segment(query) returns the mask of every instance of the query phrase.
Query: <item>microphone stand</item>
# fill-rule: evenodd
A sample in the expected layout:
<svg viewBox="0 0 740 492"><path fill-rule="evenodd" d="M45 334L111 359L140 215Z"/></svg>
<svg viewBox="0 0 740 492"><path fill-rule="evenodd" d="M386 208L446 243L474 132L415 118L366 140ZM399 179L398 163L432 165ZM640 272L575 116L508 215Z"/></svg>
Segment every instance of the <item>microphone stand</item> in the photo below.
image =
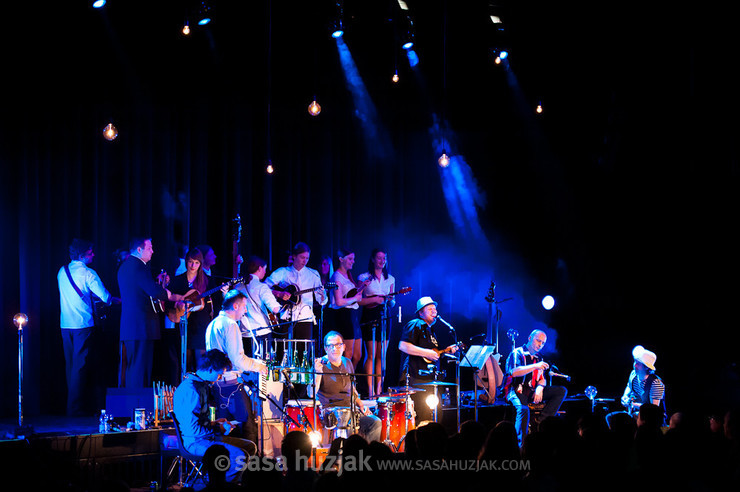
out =
<svg viewBox="0 0 740 492"><path fill-rule="evenodd" d="M456 363L455 361L456 369L456 419L458 433L460 430L460 358L456 358ZM456 331L449 323L439 316L437 316L437 319L447 326L453 335L454 340L456 345L459 349L458 341ZM436 410L435 411L435 422L437 421ZM437 387L435 385L435 396L437 391ZM465 354L463 355L467 358ZM477 414L476 417L477 420Z"/></svg>

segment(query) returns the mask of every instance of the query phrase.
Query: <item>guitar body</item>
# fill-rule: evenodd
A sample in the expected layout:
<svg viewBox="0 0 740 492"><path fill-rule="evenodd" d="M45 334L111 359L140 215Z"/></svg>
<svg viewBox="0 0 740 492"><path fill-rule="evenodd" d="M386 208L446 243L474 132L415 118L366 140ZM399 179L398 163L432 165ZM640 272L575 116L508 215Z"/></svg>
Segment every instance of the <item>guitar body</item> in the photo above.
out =
<svg viewBox="0 0 740 492"><path fill-rule="evenodd" d="M303 290L299 290L298 286L292 284L282 287L278 285L274 285L271 290L282 292L286 292L291 295L287 300L276 296L276 300L282 305L294 305L300 302L300 298L304 293L313 292L324 288L329 289L336 288L336 283L330 282L323 286L319 286Z"/></svg>

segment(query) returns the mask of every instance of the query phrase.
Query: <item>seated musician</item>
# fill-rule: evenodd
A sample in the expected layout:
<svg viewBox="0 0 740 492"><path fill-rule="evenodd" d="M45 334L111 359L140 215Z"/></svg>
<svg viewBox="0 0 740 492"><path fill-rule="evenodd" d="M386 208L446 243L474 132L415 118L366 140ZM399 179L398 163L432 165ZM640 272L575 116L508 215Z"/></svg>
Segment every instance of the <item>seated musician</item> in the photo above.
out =
<svg viewBox="0 0 740 492"><path fill-rule="evenodd" d="M341 335L335 331L331 331L324 336L324 347L327 355L315 360L314 368L316 373L315 382L316 396L322 409L321 415L325 426L329 426L326 417L331 409L338 407L350 408L353 398L356 412L362 415L359 419L359 433L369 442L380 440L382 426L382 422L365 407L356 390L352 385L349 374L354 374L354 369L351 360L342 355L345 347L344 341Z"/></svg>
<svg viewBox="0 0 740 492"><path fill-rule="evenodd" d="M646 403L652 403L662 408L665 414L664 395L665 397L665 387L663 381L655 373L655 362L658 356L653 352L646 350L643 346L639 345L633 348L632 354L634 362L632 371L629 377L627 385L621 398L621 402L626 408L628 413L633 417L637 415L641 406Z"/></svg>
<svg viewBox="0 0 740 492"><path fill-rule="evenodd" d="M566 388L559 386L547 386L543 372L549 368L549 364L541 360L539 353L547 342L547 336L543 331L535 329L531 332L525 345L514 349L507 358L506 367L507 380L504 390L505 397L516 408L516 417L515 426L520 447L529 430L530 416L529 404L545 404L536 420L537 425L547 417L556 415L567 394Z"/></svg>
<svg viewBox="0 0 740 492"><path fill-rule="evenodd" d="M417 301L416 310L417 317L408 322L405 326L399 342L399 350L404 353L401 365L401 385L409 384L411 386L430 382L434 380L441 352L453 353L457 351L457 345L451 345L442 351L438 347L438 343L432 328L436 322L437 314L437 303L428 296L424 296ZM425 401L427 396L434 391L432 390L412 394L417 425L422 421L431 419L432 413Z"/></svg>
<svg viewBox="0 0 740 492"><path fill-rule="evenodd" d="M213 397L217 405L216 416L238 421L242 423L241 436L257 443L257 425L252 406L252 402L241 381L241 375L245 372L257 372L267 374L267 366L259 360L245 356L241 333L237 322L245 315L247 302L246 296L236 289L232 289L225 295L220 313L208 326L206 330L206 350L217 349L225 353L234 369L225 373L223 378L215 383L212 388Z"/></svg>

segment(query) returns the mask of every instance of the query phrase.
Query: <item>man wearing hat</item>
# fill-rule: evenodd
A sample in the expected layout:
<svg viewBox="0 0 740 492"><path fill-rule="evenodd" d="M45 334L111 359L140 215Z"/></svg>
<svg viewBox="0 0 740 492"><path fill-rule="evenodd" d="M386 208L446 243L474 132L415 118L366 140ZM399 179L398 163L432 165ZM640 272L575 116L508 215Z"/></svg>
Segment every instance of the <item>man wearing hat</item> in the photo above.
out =
<svg viewBox="0 0 740 492"><path fill-rule="evenodd" d="M655 353L648 350L639 345L633 348L632 354L634 361L633 368L623 395L621 401L630 415L636 416L641 406L646 403L652 403L665 409L664 403L665 387L663 382L655 373L655 364L657 357Z"/></svg>
<svg viewBox="0 0 740 492"><path fill-rule="evenodd" d="M438 361L442 352L453 353L457 351L457 345L452 345L443 350L439 349L438 343L432 328L437 318L437 303L428 296L424 296L417 301L416 310L417 317L407 323L401 336L398 349L404 354L401 363L401 385L406 385L408 375L408 382L410 386L426 383L434 380L435 373L438 366ZM430 419L432 414L425 402L428 392L417 392L412 396L416 413L416 422Z"/></svg>

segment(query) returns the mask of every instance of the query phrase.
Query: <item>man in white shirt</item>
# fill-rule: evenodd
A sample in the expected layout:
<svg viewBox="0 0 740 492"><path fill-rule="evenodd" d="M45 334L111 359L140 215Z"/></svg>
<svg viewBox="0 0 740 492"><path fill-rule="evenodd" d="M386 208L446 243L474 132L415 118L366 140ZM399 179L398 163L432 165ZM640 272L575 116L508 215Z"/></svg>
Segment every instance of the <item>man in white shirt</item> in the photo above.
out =
<svg viewBox="0 0 740 492"><path fill-rule="evenodd" d="M252 402L243 385L241 378L242 372L259 372L263 374L267 373L267 366L259 360L248 357L244 352L242 338L238 323L241 318L245 315L247 307L247 297L237 290L233 289L225 295L220 313L208 326L206 330L206 351L218 349L227 355L232 365L232 370L224 373L223 379L215 383L212 388L214 399L216 403L216 417L242 422L240 436L238 430L236 435L257 443L257 427L252 406Z"/></svg>
<svg viewBox="0 0 740 492"><path fill-rule="evenodd" d="M242 336L245 340L245 349L251 356L260 358L264 360L265 356L264 352L265 344L269 344L272 339L272 327L277 320L277 315L281 309L281 305L277 301L270 288L262 282L266 274L266 261L256 256L251 256L246 263L246 270L249 277L247 284L239 283L234 287L247 297L247 311L245 316L242 320Z"/></svg>
<svg viewBox="0 0 740 492"><path fill-rule="evenodd" d="M306 266L310 257L310 249L307 244L300 242L293 247L293 265L276 269L265 281L268 287L272 288L275 296L284 300L289 299L284 289L289 288L303 294L297 296L297 302L289 304L288 308L283 311L282 319L293 322L292 339L313 339L313 327L316 323L313 307L315 297L320 305L327 305L328 297L320 279L319 273L315 270ZM274 289L275 285L280 289Z"/></svg>
<svg viewBox="0 0 740 492"><path fill-rule="evenodd" d="M60 295L60 306L61 310L60 323L65 361L67 388L67 415L74 416L92 414L91 401L92 386L90 379L90 365L92 338L95 323L93 310L94 296L107 304L120 303L120 299L112 297L94 270L88 267L94 258L93 245L90 241L75 238L69 247L70 263L60 269L57 276Z"/></svg>

